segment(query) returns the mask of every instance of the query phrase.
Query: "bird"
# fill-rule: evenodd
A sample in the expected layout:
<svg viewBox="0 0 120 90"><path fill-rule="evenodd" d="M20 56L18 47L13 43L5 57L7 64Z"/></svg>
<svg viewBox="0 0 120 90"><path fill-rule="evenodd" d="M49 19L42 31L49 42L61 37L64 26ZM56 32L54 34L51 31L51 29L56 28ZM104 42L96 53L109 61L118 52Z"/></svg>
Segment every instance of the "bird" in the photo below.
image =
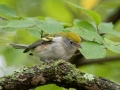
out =
<svg viewBox="0 0 120 90"><path fill-rule="evenodd" d="M33 55L39 58L39 60L44 61L42 62L47 62L53 60L53 61L56 60L60 60L60 59L68 61L74 54L77 49L82 47L81 46L80 44L81 42L81 37L75 33L68 31L70 32L60 32L53 34L48 35L34 42L29 45L23 44L10 44L13 48L18 49L24 49L23 53L27 53L27 52L31 51L30 55Z"/></svg>

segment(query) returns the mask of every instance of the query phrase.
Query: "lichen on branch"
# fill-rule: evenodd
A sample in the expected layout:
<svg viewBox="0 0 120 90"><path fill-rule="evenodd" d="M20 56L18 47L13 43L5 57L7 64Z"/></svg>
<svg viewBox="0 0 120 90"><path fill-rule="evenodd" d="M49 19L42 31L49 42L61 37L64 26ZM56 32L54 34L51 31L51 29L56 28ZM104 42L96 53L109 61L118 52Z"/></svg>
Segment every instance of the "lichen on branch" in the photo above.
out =
<svg viewBox="0 0 120 90"><path fill-rule="evenodd" d="M48 84L55 84L61 87L68 88L76 88L78 90L118 90L120 89L120 85L113 82L109 80L98 77L96 77L93 75L82 72L80 70L76 69L74 65L70 64L70 63L63 60L57 60L59 61L54 61L49 63L45 63L41 65L37 65L29 67L23 68L23 70L19 72L16 72L11 75L0 78L0 89L5 90L26 90L34 88L40 86Z"/></svg>

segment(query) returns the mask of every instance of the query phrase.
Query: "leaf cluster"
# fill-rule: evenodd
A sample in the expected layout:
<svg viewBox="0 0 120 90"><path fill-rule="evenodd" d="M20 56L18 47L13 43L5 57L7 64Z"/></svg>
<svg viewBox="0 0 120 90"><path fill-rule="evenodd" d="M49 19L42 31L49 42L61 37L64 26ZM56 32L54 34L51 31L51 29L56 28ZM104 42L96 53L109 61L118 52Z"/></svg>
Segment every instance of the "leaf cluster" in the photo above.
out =
<svg viewBox="0 0 120 90"><path fill-rule="evenodd" d="M114 27L112 23L109 23L101 22L101 17L96 12L89 10L83 8L79 6L65 0L65 2L69 4L70 6L78 8L86 14L91 20L91 21L82 20L76 19L73 21L73 26L70 26L66 23L56 21L56 20L49 17L44 18L39 16L40 17L27 17L19 16L9 7L5 5L1 4L0 7L0 18L2 22L0 25L0 31L11 32L17 32L17 30L27 30L29 33L30 34L39 39L41 34L41 31L43 31L46 33L50 34L58 32L69 31L71 31L77 33L83 40L82 44L81 42L82 49L79 49L82 55L84 55L85 58L90 59L94 59L101 58L105 57L106 53L106 49L108 49L116 53L120 53L120 42L115 42L104 37L104 34L112 34L118 37L120 37L120 32L113 30L113 26Z"/></svg>

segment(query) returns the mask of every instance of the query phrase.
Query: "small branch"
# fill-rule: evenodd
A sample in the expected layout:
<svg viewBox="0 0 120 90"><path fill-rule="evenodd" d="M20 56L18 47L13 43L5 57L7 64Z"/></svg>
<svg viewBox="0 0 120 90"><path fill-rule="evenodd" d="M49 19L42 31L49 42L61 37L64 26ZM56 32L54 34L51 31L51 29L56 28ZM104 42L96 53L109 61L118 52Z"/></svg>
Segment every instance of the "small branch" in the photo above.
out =
<svg viewBox="0 0 120 90"><path fill-rule="evenodd" d="M115 56L117 57L108 57L96 60L95 59L93 60L82 60L82 62L80 62L76 65L79 66L88 65L93 64L97 64L109 62L116 61L120 61L120 56Z"/></svg>
<svg viewBox="0 0 120 90"><path fill-rule="evenodd" d="M0 19L5 20L9 20L5 18L0 16Z"/></svg>
<svg viewBox="0 0 120 90"><path fill-rule="evenodd" d="M0 78L0 88L3 90L26 90L34 88L38 86L40 86L52 83L57 85L61 87L70 88L76 88L78 90L120 90L120 85L109 80L101 78L102 77L96 77L93 75L82 72L74 67L74 65L70 64L71 63L61 60L53 62L49 63L47 63L41 65L37 65L32 67L24 68L23 71L19 72L15 72L15 73L9 76L4 77Z"/></svg>
<svg viewBox="0 0 120 90"><path fill-rule="evenodd" d="M82 54L78 53L74 55L73 58L76 57L78 57L77 59L79 60L72 60L74 61L70 60L70 62L76 65L76 67L88 65L93 64L98 64L103 63L116 61L120 61L120 56L116 56L108 57L95 60L97 59L95 59L91 60L93 59L87 60L84 58L82 57L81 59L81 55ZM80 59L78 59L79 58L80 55Z"/></svg>
<svg viewBox="0 0 120 90"><path fill-rule="evenodd" d="M117 22L120 18L120 8L119 6L116 10L116 11L113 15L109 16L106 20L103 21L107 22L113 22L113 24Z"/></svg>
<svg viewBox="0 0 120 90"><path fill-rule="evenodd" d="M96 60L95 59L93 60L82 60L82 62L78 63L77 67L79 65L80 66L94 64L99 64L103 63L116 61L120 61L120 56L115 56L117 57L113 56L115 57L109 57Z"/></svg>

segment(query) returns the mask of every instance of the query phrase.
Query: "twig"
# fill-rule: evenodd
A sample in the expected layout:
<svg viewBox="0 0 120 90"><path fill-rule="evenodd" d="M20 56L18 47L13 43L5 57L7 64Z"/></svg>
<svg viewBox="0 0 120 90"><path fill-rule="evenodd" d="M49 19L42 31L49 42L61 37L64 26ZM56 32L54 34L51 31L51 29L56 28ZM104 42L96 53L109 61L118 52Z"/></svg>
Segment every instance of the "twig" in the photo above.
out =
<svg viewBox="0 0 120 90"><path fill-rule="evenodd" d="M113 15L109 16L106 20L103 21L107 22L113 22L113 24L117 22L120 18L120 5L116 10L116 11Z"/></svg>
<svg viewBox="0 0 120 90"><path fill-rule="evenodd" d="M8 19L0 16L1 19L4 20L8 20Z"/></svg>
<svg viewBox="0 0 120 90"><path fill-rule="evenodd" d="M104 58L98 59L94 59L86 60L85 57L84 59L80 53L76 53L75 55L74 53L73 60L70 60L71 63L76 65L76 67L88 65L93 64L99 64L103 63L116 61L120 61L120 56L112 56ZM76 60L74 60L75 57ZM76 58L77 57L79 58Z"/></svg>
<svg viewBox="0 0 120 90"><path fill-rule="evenodd" d="M93 64L99 64L103 63L116 61L120 61L120 56L114 56L112 57L108 57L100 59L95 60L97 59L89 60L84 60L86 59L82 60L79 60L76 64L77 67L80 66L88 65Z"/></svg>

